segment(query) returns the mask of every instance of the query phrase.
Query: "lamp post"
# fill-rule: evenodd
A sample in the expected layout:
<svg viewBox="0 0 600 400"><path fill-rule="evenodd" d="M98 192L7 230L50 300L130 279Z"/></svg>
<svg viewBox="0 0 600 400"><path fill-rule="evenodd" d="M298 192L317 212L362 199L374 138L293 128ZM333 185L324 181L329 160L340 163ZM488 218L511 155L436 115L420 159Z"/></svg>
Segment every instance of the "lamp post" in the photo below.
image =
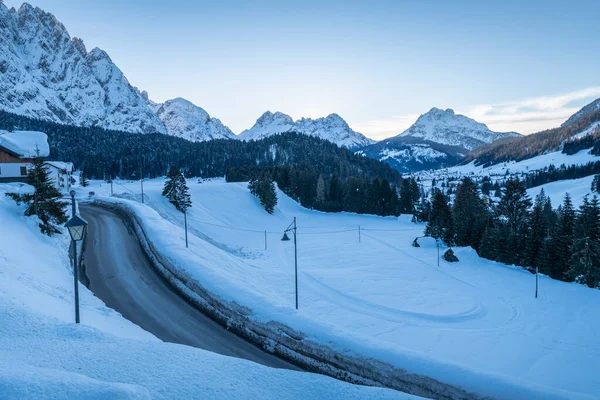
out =
<svg viewBox="0 0 600 400"><path fill-rule="evenodd" d="M144 203L144 190L143 186L144 178L143 171L144 161L142 157L140 169L140 174L141 192L141 201L143 205Z"/></svg>
<svg viewBox="0 0 600 400"><path fill-rule="evenodd" d="M293 231L294 241L294 247L295 269L295 305L298 310L298 279L297 256L297 233L296 216L293 221L284 232L284 237L280 240L285 241L290 241L287 232Z"/></svg>
<svg viewBox="0 0 600 400"><path fill-rule="evenodd" d="M535 297L537 300L538 296L538 266L536 266L536 271L535 275L536 279L536 284Z"/></svg>
<svg viewBox="0 0 600 400"><path fill-rule="evenodd" d="M78 216L73 214L72 218L64 225L68 230L72 240L73 254L74 291L75 299L75 315L76 323L80 323L79 310L79 303L78 280L77 255L77 248L76 246L77 242L81 241L85 235L87 226L87 222ZM71 194L74 202L74 192L72 190ZM73 209L75 209L75 205L73 203Z"/></svg>
<svg viewBox="0 0 600 400"><path fill-rule="evenodd" d="M186 248L188 248L188 237L187 220L187 213L185 208L184 210L184 218L185 232L185 236Z"/></svg>

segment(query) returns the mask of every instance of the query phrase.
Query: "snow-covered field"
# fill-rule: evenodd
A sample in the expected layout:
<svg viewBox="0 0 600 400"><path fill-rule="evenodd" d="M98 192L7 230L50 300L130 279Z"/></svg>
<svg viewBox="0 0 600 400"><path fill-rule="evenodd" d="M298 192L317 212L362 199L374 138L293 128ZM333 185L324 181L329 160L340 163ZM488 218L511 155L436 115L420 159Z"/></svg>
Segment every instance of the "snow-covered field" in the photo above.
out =
<svg viewBox="0 0 600 400"><path fill-rule="evenodd" d="M563 201L567 192L570 195L574 206L579 207L583 202L584 197L587 196L591 197L594 194L591 190L591 184L595 176L588 176L583 178L570 180L564 180L553 182L529 189L528 188L527 192L533 200L543 187L545 193L551 200L553 207L557 208Z"/></svg>
<svg viewBox="0 0 600 400"><path fill-rule="evenodd" d="M461 175L472 174L480 176L483 175L501 175L509 173L525 173L534 171L548 166L553 163L557 168L563 164L567 166L574 165L583 165L591 162L600 161L600 157L590 154L590 149L584 149L572 155L568 155L558 151L545 154L521 161L517 162L513 161L496 164L488 167L477 166L472 162L466 165L453 167L435 172L443 172L452 175Z"/></svg>
<svg viewBox="0 0 600 400"><path fill-rule="evenodd" d="M35 218L23 217L23 208L3 194L8 191L22 190L18 184L0 185L0 399L217 399L291 399L306 398L315 399L336 398L411 399L415 397L391 390L350 385L321 375L274 369L244 360L222 356L196 348L162 342L108 308L80 284L82 324L74 325L73 296L73 279L67 254L69 235L49 238L40 234Z"/></svg>
<svg viewBox="0 0 600 400"><path fill-rule="evenodd" d="M182 216L160 194L164 180L145 181L146 204L120 199L144 219L150 239L179 267L185 269L207 288L225 299L235 301L253 310L255 318L264 321L277 320L307 334L309 338L337 349L389 362L395 366L485 395L506 399L599 398L600 381L597 377L600 359L597 335L600 329L600 292L580 285L561 282L542 276L540 280L540 298L534 299L535 276L520 269L481 259L469 248L454 249L461 262L453 264L437 260L437 250L432 240L420 239L421 248L411 247L412 239L422 235L423 225L410 224L410 217L395 218L348 214L326 214L305 209L280 192L275 214L268 215L243 184L229 184L219 180L201 183L189 180L193 205L189 211L190 249L185 248ZM294 218L298 220L299 310L294 310L294 242L281 242L282 232ZM114 192L139 202L140 182L114 183ZM109 184L94 181L91 189L100 198L110 192Z"/></svg>

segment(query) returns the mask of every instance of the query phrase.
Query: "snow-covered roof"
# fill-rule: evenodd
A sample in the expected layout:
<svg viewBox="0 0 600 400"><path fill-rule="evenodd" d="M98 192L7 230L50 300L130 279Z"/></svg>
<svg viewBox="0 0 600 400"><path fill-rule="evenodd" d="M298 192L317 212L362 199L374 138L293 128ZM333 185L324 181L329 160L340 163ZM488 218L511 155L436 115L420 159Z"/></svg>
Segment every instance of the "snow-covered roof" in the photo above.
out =
<svg viewBox="0 0 600 400"><path fill-rule="evenodd" d="M48 142L48 138L46 134L42 132L32 131L14 131L12 132L0 130L0 147L18 155L22 158L31 158L36 156L38 149L40 157L48 157L50 152Z"/></svg>
<svg viewBox="0 0 600 400"><path fill-rule="evenodd" d="M45 163L44 161L44 165L48 165L56 168L60 170L64 170L68 172L72 172L74 167L73 163L69 162L55 161L46 161Z"/></svg>

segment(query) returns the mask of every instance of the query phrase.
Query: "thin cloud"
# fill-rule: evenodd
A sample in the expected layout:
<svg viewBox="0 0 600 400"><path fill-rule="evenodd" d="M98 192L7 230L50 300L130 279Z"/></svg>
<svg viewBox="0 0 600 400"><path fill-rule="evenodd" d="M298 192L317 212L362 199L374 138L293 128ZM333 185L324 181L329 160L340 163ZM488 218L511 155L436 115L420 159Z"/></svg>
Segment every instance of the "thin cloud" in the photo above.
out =
<svg viewBox="0 0 600 400"><path fill-rule="evenodd" d="M557 127L582 107L600 96L600 86L552 96L544 96L492 104L481 104L457 110L457 113L463 114L485 124L494 131L514 131L526 134ZM375 139L379 140L394 136L406 130L420 115L414 114L389 117L388 119L374 120L353 124L353 129Z"/></svg>
<svg viewBox="0 0 600 400"><path fill-rule="evenodd" d="M464 114L488 125L492 130L501 131L516 131L527 134L559 126L563 122L570 116L579 110L584 105L600 96L600 87L592 87L582 90L554 96L537 97L502 103L477 105L464 110Z"/></svg>

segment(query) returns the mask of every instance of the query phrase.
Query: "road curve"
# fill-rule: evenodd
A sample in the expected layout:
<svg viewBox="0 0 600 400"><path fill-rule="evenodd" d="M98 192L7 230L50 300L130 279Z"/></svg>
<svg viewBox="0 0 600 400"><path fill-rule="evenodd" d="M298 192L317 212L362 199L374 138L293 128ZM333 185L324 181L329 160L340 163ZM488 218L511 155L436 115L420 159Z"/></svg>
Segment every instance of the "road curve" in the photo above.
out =
<svg viewBox="0 0 600 400"><path fill-rule="evenodd" d="M195 308L171 289L169 285L157 274L146 257L136 237L126 226L123 220L116 214L104 208L80 203L81 216L89 222L84 264L90 290L109 307L118 311L126 318L164 341L188 345L208 350L223 355L246 359L271 367L299 370L296 366L263 351L224 328Z"/></svg>

